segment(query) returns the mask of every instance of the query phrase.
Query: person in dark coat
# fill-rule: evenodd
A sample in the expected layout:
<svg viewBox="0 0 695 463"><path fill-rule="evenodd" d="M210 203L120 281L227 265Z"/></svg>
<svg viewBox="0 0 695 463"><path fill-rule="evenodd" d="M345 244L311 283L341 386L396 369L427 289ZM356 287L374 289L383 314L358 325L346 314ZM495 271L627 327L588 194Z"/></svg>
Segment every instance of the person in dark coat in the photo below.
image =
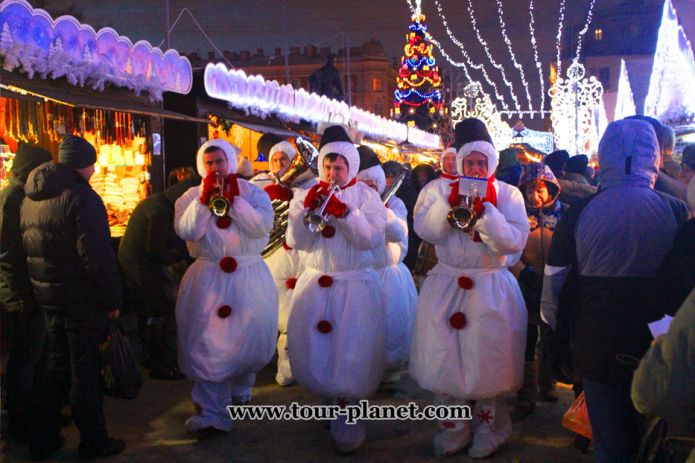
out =
<svg viewBox="0 0 695 463"><path fill-rule="evenodd" d="M118 318L122 301L122 287L111 242L106 209L101 199L87 182L94 172L96 152L93 146L81 137L66 136L60 144L58 163L46 163L31 171L25 187L26 196L21 208L21 228L28 269L36 301L47 317L47 362L37 382L35 420L30 446L32 460L46 460L66 442L60 435L60 414L68 392L72 415L80 433L79 454L81 458L93 458L119 453L125 448L125 442L108 437L103 411L103 398L100 386L101 359L98 346L106 337L111 320Z"/></svg>
<svg viewBox="0 0 695 463"><path fill-rule="evenodd" d="M650 293L655 290L657 269L672 246L677 229L687 219L688 209L682 201L654 190L654 183L658 174L659 145L653 129L648 122L628 119L610 123L599 144L599 163L601 167L601 181L598 193L571 206L556 228L547 261L541 306L542 319L555 328L557 296L573 266L577 271L575 297L577 304L573 319L573 350L578 371L581 377L593 433L596 462L634 461L640 442L640 419L630 399L630 384L635 367L650 345L651 337L647 324L664 315L649 305Z"/></svg>
<svg viewBox="0 0 695 463"><path fill-rule="evenodd" d="M597 192L597 187L590 184L585 175L589 166L588 165L589 160L587 156L583 154L578 154L568 159L564 166L564 173L562 177L558 178L559 183L562 189L560 200L567 205L572 205L584 198L591 196Z"/></svg>
<svg viewBox="0 0 695 463"><path fill-rule="evenodd" d="M8 435L17 442L24 443L28 442L31 422L35 366L39 359L45 333L45 325L44 318L33 297L31 283L27 272L26 257L22 243L20 227L20 205L25 196L24 187L29 173L40 164L51 160L51 153L37 146L28 144L20 144L13 162L9 184L0 193L0 299L2 318L2 330L3 352L8 352L8 361L5 373Z"/></svg>
<svg viewBox="0 0 695 463"><path fill-rule="evenodd" d="M545 157L544 162L551 170L556 178L561 178L564 174L564 169L566 162L570 159L569 153L565 150L559 150L553 152Z"/></svg>
<svg viewBox="0 0 695 463"><path fill-rule="evenodd" d="M149 341L149 359L150 377L157 379L175 380L184 378L177 365L176 342L176 327L174 314L175 298L168 297L166 289L172 285L177 286L167 275L171 275L169 266L183 266L184 270L190 257L186 249L185 242L176 235L173 225L174 219L174 203L187 190L200 182L200 178L196 176L178 182L161 193L154 194L140 202L132 212L125 233L120 242L117 255L118 262L122 270L127 291L129 304L142 319L147 321L146 337Z"/></svg>
<svg viewBox="0 0 695 463"><path fill-rule="evenodd" d="M405 205L407 212L408 240L408 251L403 262L410 271L414 268L417 252L417 247L418 243L413 230L413 212L418 194L412 183L412 173L408 171L403 165L395 161L388 161L381 165L383 166L387 184L387 189L403 173L407 174L401 186L397 191L395 195L402 200Z"/></svg>

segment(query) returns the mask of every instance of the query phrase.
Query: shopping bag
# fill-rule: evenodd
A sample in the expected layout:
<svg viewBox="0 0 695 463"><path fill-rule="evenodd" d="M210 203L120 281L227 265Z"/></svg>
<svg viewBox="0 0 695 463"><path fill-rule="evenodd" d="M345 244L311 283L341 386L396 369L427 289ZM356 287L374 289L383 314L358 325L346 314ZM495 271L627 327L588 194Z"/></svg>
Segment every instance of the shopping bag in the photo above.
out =
<svg viewBox="0 0 695 463"><path fill-rule="evenodd" d="M592 439L592 432L584 392L582 392L575 400L563 417L561 421L562 426L576 433L589 439Z"/></svg>
<svg viewBox="0 0 695 463"><path fill-rule="evenodd" d="M116 398L132 400L136 398L142 384L142 379L136 357L133 351L129 340L125 335L118 321L112 321L106 338L100 346L103 364L102 369L102 389L104 394Z"/></svg>

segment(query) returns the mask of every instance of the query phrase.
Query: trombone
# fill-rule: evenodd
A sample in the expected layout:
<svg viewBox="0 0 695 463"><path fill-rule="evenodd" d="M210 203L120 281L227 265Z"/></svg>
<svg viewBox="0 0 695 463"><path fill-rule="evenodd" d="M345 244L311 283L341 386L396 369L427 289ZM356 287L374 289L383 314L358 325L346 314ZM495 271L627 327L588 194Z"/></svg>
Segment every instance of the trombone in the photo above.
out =
<svg viewBox="0 0 695 463"><path fill-rule="evenodd" d="M325 210L330 200L339 189L339 186L332 182L330 186L329 193L321 205L317 210L308 211L304 217L303 222L307 229L314 233L320 232L325 228L328 223L327 218L325 214Z"/></svg>

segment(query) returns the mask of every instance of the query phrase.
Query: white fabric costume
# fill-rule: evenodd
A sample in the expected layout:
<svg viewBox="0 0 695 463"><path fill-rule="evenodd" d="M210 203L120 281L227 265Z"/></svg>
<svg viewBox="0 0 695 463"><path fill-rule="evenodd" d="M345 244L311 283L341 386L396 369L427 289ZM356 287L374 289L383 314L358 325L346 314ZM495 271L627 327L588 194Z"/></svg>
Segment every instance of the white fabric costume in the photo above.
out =
<svg viewBox="0 0 695 463"><path fill-rule="evenodd" d="M247 181L238 178L239 195L235 197L229 213L231 225L226 228L219 227L217 219L200 200L203 185L190 188L175 204L175 230L182 239L186 240L189 252L196 260L187 270L181 282L176 308L179 345L179 363L183 372L195 382L192 395L199 413L187 422L188 429L194 431L207 427L230 431L232 423L226 408L233 396L250 396L256 373L273 358L277 326L277 297L271 274L260 256L273 223L273 211L267 194ZM226 153L230 172L236 171L236 150L228 143L221 140L210 140L201 146L198 152L198 171L204 178L203 151L210 146L220 147Z"/></svg>
<svg viewBox="0 0 695 463"><path fill-rule="evenodd" d="M446 219L449 208L450 182L440 182L422 191L414 212L414 227L419 236L436 246L438 263L429 273L420 292L410 362L410 373L420 386L436 393L436 402L447 403L477 400L473 423L474 439L469 455L478 457L491 454L512 432L503 397L498 401L497 396L517 390L522 379L527 317L523 298L517 283L507 267L519 260L530 231L522 196L518 189L494 180L498 207L486 201L483 215L474 226L483 242L475 242L472 235L452 228ZM475 141L463 144L457 155L457 168L462 173L462 160L474 150L487 155L489 173L494 172L497 164L497 153L490 142ZM449 444L446 439L459 439L453 433L470 436L468 422L446 422L441 425L443 430L450 429L452 433L440 433L435 440L436 453L443 455Z"/></svg>

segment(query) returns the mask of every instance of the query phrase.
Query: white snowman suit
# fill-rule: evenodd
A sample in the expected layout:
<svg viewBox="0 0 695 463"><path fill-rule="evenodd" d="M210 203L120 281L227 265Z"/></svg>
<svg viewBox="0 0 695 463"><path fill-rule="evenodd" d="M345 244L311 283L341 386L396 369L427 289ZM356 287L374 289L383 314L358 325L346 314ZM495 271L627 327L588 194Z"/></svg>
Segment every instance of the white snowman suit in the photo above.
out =
<svg viewBox="0 0 695 463"><path fill-rule="evenodd" d="M473 241L473 235L451 228L446 219L449 208L450 182L440 182L422 191L414 212L414 227L419 236L435 245L438 263L428 274L420 293L410 360L410 373L420 386L435 393L435 402L443 404L477 399L473 424L474 439L473 446L486 446L495 448L511 435L511 425L502 394L517 390L522 379L527 317L523 298L517 283L507 267L519 260L530 231L522 196L518 188L494 180L498 207L489 202L484 202L484 212L474 227L483 242ZM486 154L489 173L495 172L498 156L492 144L486 141L473 141L462 145L457 154L457 168L461 173L463 159L474 150ZM469 422L445 422L441 428L463 429Z"/></svg>
<svg viewBox="0 0 695 463"><path fill-rule="evenodd" d="M260 254L268 240L268 235L273 223L273 212L269 198L265 192L245 180L238 179L239 193L235 198L228 214L231 218L231 225L226 228L219 227L217 219L200 200L203 185L190 188L175 204L175 230L182 239L186 240L189 253L196 259L186 272L180 286L176 308L179 343L179 364L187 376L195 381L191 395L199 413L186 423L190 431L210 426L228 432L232 424L226 408L233 396L250 396L256 373L272 359L277 331L277 295L272 277ZM235 172L238 149L223 140L210 140L200 147L197 158L198 172L204 177L206 173L203 162L204 150L211 146L220 147L226 154L230 171Z"/></svg>
<svg viewBox="0 0 695 463"><path fill-rule="evenodd" d="M379 272L386 296L387 328L387 343L386 366L390 369L395 369L401 367L408 361L417 299L417 291L411 273L403 262L408 249L407 211L405 205L401 199L394 195L387 204L387 221L385 233L385 246L375 250L375 269ZM384 171L380 164L358 172L358 180L369 180L376 185L380 194L385 191L386 181Z"/></svg>
<svg viewBox="0 0 695 463"><path fill-rule="evenodd" d="M277 343L278 361L277 367L278 371L276 379L279 384L286 385L293 381L287 346L287 324L289 317L291 296L302 269L299 256L299 251L292 248L285 243L282 247L278 249L265 259L274 279L278 294L278 326L279 334ZM285 140L273 146L269 152L270 159L276 153L280 151L286 153L291 163L297 153L292 144ZM262 188L271 184L274 177L271 173L261 173L250 181ZM292 188L293 197L299 195L304 191L316 184L316 179L312 178L305 181L300 185Z"/></svg>

